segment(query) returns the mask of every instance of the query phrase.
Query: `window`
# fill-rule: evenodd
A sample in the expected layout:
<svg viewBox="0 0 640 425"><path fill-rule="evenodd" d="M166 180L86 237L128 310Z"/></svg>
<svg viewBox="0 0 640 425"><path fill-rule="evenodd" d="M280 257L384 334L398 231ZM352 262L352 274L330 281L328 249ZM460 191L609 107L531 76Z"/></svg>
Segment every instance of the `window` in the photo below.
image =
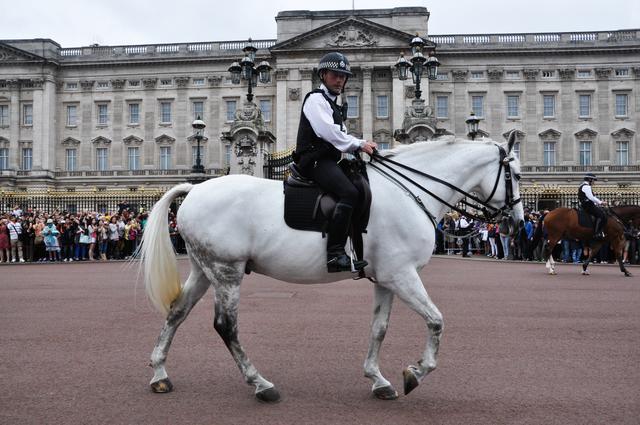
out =
<svg viewBox="0 0 640 425"><path fill-rule="evenodd" d="M516 142L514 143L513 152L515 157L519 159L520 159L520 142Z"/></svg>
<svg viewBox="0 0 640 425"><path fill-rule="evenodd" d="M555 70L543 70L542 73L542 78L553 78L555 75Z"/></svg>
<svg viewBox="0 0 640 425"><path fill-rule="evenodd" d="M77 124L77 105L67 105L67 116L66 125L69 126L76 126Z"/></svg>
<svg viewBox="0 0 640 425"><path fill-rule="evenodd" d="M7 148L0 148L0 170L7 170L9 165L9 159L8 155L9 153L9 149Z"/></svg>
<svg viewBox="0 0 640 425"><path fill-rule="evenodd" d="M194 86L200 86L204 85L205 81L205 79L203 78L194 78L192 81Z"/></svg>
<svg viewBox="0 0 640 425"><path fill-rule="evenodd" d="M0 105L0 127L4 127L9 126L9 105Z"/></svg>
<svg viewBox="0 0 640 425"><path fill-rule="evenodd" d="M448 96L436 96L436 118L448 118Z"/></svg>
<svg viewBox="0 0 640 425"><path fill-rule="evenodd" d="M70 90L74 90L78 88L77 82L69 82L67 83L66 84L66 89Z"/></svg>
<svg viewBox="0 0 640 425"><path fill-rule="evenodd" d="M616 141L616 164L618 165L625 166L629 165L629 157L628 153L629 153L628 145L629 145L628 141ZM1 161L1 156L0 159Z"/></svg>
<svg viewBox="0 0 640 425"><path fill-rule="evenodd" d="M629 69L627 68L618 68L620 69L615 69L615 76L620 77L624 77L629 76Z"/></svg>
<svg viewBox="0 0 640 425"><path fill-rule="evenodd" d="M98 104L98 122L97 120L98 125L107 125L108 119L108 105L104 104Z"/></svg>
<svg viewBox="0 0 640 425"><path fill-rule="evenodd" d="M543 95L543 117L546 118L553 118L555 115L555 95Z"/></svg>
<svg viewBox="0 0 640 425"><path fill-rule="evenodd" d="M591 75L591 70L578 70L577 73L577 77L580 78L589 78Z"/></svg>
<svg viewBox="0 0 640 425"><path fill-rule="evenodd" d="M137 147L128 147L127 151L128 161L128 169L131 170L138 170L140 166L140 159L139 148Z"/></svg>
<svg viewBox="0 0 640 425"><path fill-rule="evenodd" d="M440 80L441 81L450 79L448 77L449 74L447 73L438 73L436 77L436 80Z"/></svg>
<svg viewBox="0 0 640 425"><path fill-rule="evenodd" d="M628 114L628 94L615 94L615 117L626 117Z"/></svg>
<svg viewBox="0 0 640 425"><path fill-rule="evenodd" d="M510 118L515 118L519 117L519 96L515 95L508 95L507 98L507 117Z"/></svg>
<svg viewBox="0 0 640 425"><path fill-rule="evenodd" d="M518 79L520 76L520 72L518 71L507 71L506 74L506 79Z"/></svg>
<svg viewBox="0 0 640 425"><path fill-rule="evenodd" d="M473 96L472 97L472 103L471 108L475 115L480 118L484 117L484 96L482 95L475 95Z"/></svg>
<svg viewBox="0 0 640 425"><path fill-rule="evenodd" d="M271 121L272 117L271 111L272 113L271 100L269 99L261 99L259 102L262 115L264 121L267 122Z"/></svg>
<svg viewBox="0 0 640 425"><path fill-rule="evenodd" d="M546 166L555 166L555 142L544 142L544 152L543 161L544 161L543 165Z"/></svg>
<svg viewBox="0 0 640 425"><path fill-rule="evenodd" d="M389 116L389 107L388 96L384 95L380 95L382 96L377 96L377 104L376 117L379 118L388 118Z"/></svg>
<svg viewBox="0 0 640 425"><path fill-rule="evenodd" d="M236 100L227 100L226 103L226 121L229 122L234 121L237 104Z"/></svg>
<svg viewBox="0 0 640 425"><path fill-rule="evenodd" d="M198 154L198 146L196 146L198 145L192 146L192 166L197 164L196 163L196 162ZM203 146L200 146L200 161L201 165L205 165L204 164Z"/></svg>
<svg viewBox="0 0 640 425"><path fill-rule="evenodd" d="M171 123L171 103L169 102L161 102L161 123Z"/></svg>
<svg viewBox="0 0 640 425"><path fill-rule="evenodd" d="M482 79L484 76L484 71L472 71L471 74L471 79Z"/></svg>
<svg viewBox="0 0 640 425"><path fill-rule="evenodd" d="M377 149L380 151L384 150L388 150L390 147L390 143L388 142L380 142L376 145L378 145Z"/></svg>
<svg viewBox="0 0 640 425"><path fill-rule="evenodd" d="M69 149L66 149L65 154L65 167L66 171L76 171L77 169L77 149L73 148Z"/></svg>
<svg viewBox="0 0 640 425"><path fill-rule="evenodd" d="M192 105L193 109L193 115L194 119L198 119L198 117L203 120L204 116L204 102L202 101L194 101Z"/></svg>
<svg viewBox="0 0 640 425"><path fill-rule="evenodd" d="M23 107L23 125L28 126L34 125L33 124L33 105L31 104L24 104Z"/></svg>
<svg viewBox="0 0 640 425"><path fill-rule="evenodd" d="M105 89L109 88L109 82L107 81L99 81L97 84L97 88L100 89Z"/></svg>
<svg viewBox="0 0 640 425"><path fill-rule="evenodd" d="M348 109L347 112L347 118L357 118L359 115L359 113L358 96L347 96Z"/></svg>
<svg viewBox="0 0 640 425"><path fill-rule="evenodd" d="M96 169L100 171L104 171L108 169L108 152L107 148L97 148L96 151Z"/></svg>
<svg viewBox="0 0 640 425"><path fill-rule="evenodd" d="M131 124L136 125L140 123L140 108L138 103L130 103L129 106L129 124Z"/></svg>
<svg viewBox="0 0 640 425"><path fill-rule="evenodd" d="M592 165L592 141L581 141L580 144L579 161L579 165L583 166L587 166Z"/></svg>
<svg viewBox="0 0 640 425"><path fill-rule="evenodd" d="M580 95L579 96L579 117L590 117L591 113L590 109L591 99L591 95L587 94L582 94Z"/></svg>
<svg viewBox="0 0 640 425"><path fill-rule="evenodd" d="M166 170L171 168L171 147L169 146L161 146L160 149L160 169Z"/></svg>
<svg viewBox="0 0 640 425"><path fill-rule="evenodd" d="M22 148L22 153L21 170L25 170L27 171L32 169L32 159L33 161L32 154L32 148Z"/></svg>
<svg viewBox="0 0 640 425"><path fill-rule="evenodd" d="M227 144L226 146L225 144L225 153L224 162L226 166L229 166L231 162L231 145Z"/></svg>

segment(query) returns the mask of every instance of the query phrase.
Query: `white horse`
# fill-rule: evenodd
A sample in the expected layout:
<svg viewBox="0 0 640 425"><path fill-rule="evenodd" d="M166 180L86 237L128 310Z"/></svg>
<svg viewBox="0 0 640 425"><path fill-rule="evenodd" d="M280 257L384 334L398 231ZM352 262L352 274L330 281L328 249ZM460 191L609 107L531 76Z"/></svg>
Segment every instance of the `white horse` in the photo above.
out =
<svg viewBox="0 0 640 425"><path fill-rule="evenodd" d="M210 180L198 185L180 184L168 191L154 206L146 226L141 249L147 295L158 310L167 316L151 357L154 375L150 383L153 392L168 392L173 388L164 367L171 342L178 327L209 288L213 286L215 294L215 312L214 327L225 343L247 383L255 387L255 395L260 401L275 402L280 396L274 385L262 376L249 360L238 339L237 321L240 286L245 272L251 271L289 282L306 284L332 282L351 278L350 273L326 273L326 240L317 232L294 230L286 225L283 217L284 205L282 182L241 175L233 175ZM398 296L426 322L426 345L418 363L403 370L405 395L412 390L434 369L443 328L443 317L428 295L418 273L430 260L435 242L435 226L409 194L377 170L369 168L370 184L373 196L368 232L364 236L364 258L370 262L365 272L374 279L375 296L369 348L364 365L364 375L373 381L372 393L380 399L395 399L399 395L378 368L379 353L387 328L394 295ZM400 147L385 155L398 162L438 177L467 192L475 192L492 207L501 208L520 196L517 179L506 180L502 168L509 168L517 178L520 162L510 154L515 138L512 134L508 144L499 145L489 140L475 141L457 140L452 137ZM168 208L175 198L187 194L178 211L178 225L186 245L192 271L183 286L180 282L175 255L170 241L167 222ZM444 185L410 172L404 172L436 195L452 204L461 200L463 195ZM432 197L417 190L429 212L439 221L448 208ZM523 220L522 205L516 203L513 209L504 209L516 220ZM509 156L502 162L500 148Z"/></svg>

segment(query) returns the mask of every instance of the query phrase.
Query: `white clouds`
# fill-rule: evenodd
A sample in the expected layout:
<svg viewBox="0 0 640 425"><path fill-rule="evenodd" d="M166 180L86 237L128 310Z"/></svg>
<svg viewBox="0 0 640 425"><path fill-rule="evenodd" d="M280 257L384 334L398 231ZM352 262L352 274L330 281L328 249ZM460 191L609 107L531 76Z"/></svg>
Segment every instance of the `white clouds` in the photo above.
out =
<svg viewBox="0 0 640 425"><path fill-rule="evenodd" d="M95 43L110 45L229 40L276 38L275 17L280 10L334 10L351 8L351 2L343 0L304 1L284 0L277 1L251 0L241 2L192 0L170 1L111 0L107 2L97 2L74 0L22 0L19 7L4 7L0 21L0 39L35 38L51 38L67 48ZM431 1L355 0L355 7L363 9L388 8L404 6L426 6L431 13L428 30L432 34L528 32L604 30L638 27L640 22L640 3L632 0L609 0L605 3L594 0L526 0L486 0L482 3L475 0L435 0Z"/></svg>

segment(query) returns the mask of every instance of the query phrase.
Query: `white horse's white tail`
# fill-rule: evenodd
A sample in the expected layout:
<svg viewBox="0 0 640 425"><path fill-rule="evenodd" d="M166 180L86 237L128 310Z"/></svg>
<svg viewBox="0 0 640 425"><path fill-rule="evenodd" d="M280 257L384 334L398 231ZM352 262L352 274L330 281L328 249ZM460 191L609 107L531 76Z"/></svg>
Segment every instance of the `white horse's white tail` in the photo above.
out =
<svg viewBox="0 0 640 425"><path fill-rule="evenodd" d="M169 312L170 305L179 295L181 291L181 283L177 268L176 258L170 238L167 218L170 205L177 197L189 193L194 185L187 183L176 186L164 194L160 200L156 202L150 214L143 234L141 247L139 251L139 255L142 261L146 294L155 307L165 315Z"/></svg>

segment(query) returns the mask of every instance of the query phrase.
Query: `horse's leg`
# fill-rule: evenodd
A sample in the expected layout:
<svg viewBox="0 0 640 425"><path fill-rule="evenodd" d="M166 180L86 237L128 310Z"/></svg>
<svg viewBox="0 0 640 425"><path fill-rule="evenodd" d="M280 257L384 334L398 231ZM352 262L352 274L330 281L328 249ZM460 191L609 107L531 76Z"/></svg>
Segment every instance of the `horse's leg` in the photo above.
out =
<svg viewBox="0 0 640 425"><path fill-rule="evenodd" d="M550 275L556 275L555 266L555 262L553 256L553 251L559 239L557 238L553 238L549 237L547 244L544 250L544 255L546 262L546 267Z"/></svg>
<svg viewBox="0 0 640 425"><path fill-rule="evenodd" d="M260 375L245 353L238 339L237 319L240 294L240 286L245 268L244 262L243 264L216 264L206 272L212 271L214 277L215 295L215 310L214 327L226 345L247 383L255 386L255 395L260 401L269 402L279 402L280 396L274 385Z"/></svg>
<svg viewBox="0 0 640 425"><path fill-rule="evenodd" d="M170 345L179 325L184 321L193 307L201 298L206 292L210 285L209 281L202 272L202 270L192 262L192 270L179 296L172 304L164 326L158 338L154 349L152 353L150 365L154 370L154 375L150 383L151 388L153 392L162 393L170 392L173 388L164 367Z"/></svg>
<svg viewBox="0 0 640 425"><path fill-rule="evenodd" d="M620 271L623 272L626 277L632 277L632 273L628 271L624 265L624 250L625 240L623 235L621 237L613 241L612 242L613 248L616 255L616 258L620 268Z"/></svg>
<svg viewBox="0 0 640 425"><path fill-rule="evenodd" d="M403 371L405 396L418 386L425 376L436 368L438 350L443 329L443 322L442 315L428 295L416 270L412 269L404 273L397 273L384 285L391 290L403 301L426 321L427 329L426 347L421 358L416 365L410 365Z"/></svg>
<svg viewBox="0 0 640 425"><path fill-rule="evenodd" d="M374 287L374 296L375 294L373 317L371 325L371 332L368 353L364 365L365 376L373 381L372 391L375 396L380 399L389 400L398 399L398 394L389 381L384 378L379 369L379 352L388 327L393 298L393 292L376 284Z"/></svg>
<svg viewBox="0 0 640 425"><path fill-rule="evenodd" d="M588 255L582 266L582 275L590 275L590 273L588 269L589 264L594 256L598 253L599 249L600 249L601 243L596 242L594 245L590 246Z"/></svg>

